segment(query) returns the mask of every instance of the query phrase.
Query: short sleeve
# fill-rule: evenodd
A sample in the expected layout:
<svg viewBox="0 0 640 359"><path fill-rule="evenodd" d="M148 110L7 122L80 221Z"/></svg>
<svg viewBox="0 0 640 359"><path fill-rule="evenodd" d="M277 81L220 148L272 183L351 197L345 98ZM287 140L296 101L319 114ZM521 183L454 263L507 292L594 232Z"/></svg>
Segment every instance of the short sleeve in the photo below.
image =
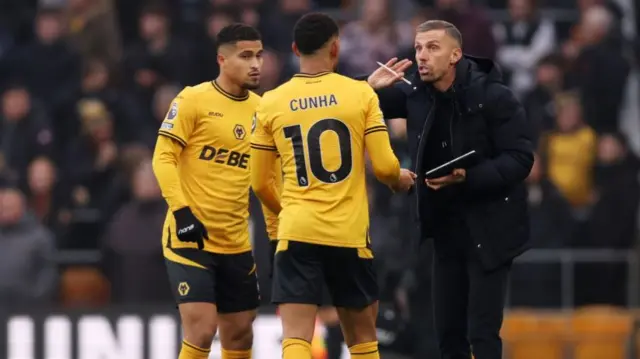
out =
<svg viewBox="0 0 640 359"><path fill-rule="evenodd" d="M264 99L263 99L257 109L253 117L251 130L252 134L251 139L251 147L255 149L270 150L274 151L277 150L270 125L271 123L269 116L263 105Z"/></svg>
<svg viewBox="0 0 640 359"><path fill-rule="evenodd" d="M197 102L193 93L188 86L173 100L165 118L160 127L159 134L173 139L180 143L182 146L186 146L193 131L197 120Z"/></svg>
<svg viewBox="0 0 640 359"><path fill-rule="evenodd" d="M365 88L365 107L366 111L365 116L365 135L376 132L383 131L387 131L387 127L384 121L377 94L367 85Z"/></svg>

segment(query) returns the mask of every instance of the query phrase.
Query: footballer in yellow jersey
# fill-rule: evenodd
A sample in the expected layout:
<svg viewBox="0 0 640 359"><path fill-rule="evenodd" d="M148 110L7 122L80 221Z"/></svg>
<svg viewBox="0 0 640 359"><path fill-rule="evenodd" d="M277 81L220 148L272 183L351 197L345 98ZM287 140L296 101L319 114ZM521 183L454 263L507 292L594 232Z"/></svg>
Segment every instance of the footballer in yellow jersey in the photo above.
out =
<svg viewBox="0 0 640 359"><path fill-rule="evenodd" d="M263 49L260 34L249 25L233 24L222 29L217 38L218 56L221 72L216 80L185 88L174 100L160 129L153 162L155 174L169 207L164 225L163 250L169 278L180 312L184 329L184 340L179 359L206 359L218 326L222 347L222 358L251 359L252 335L252 324L259 301L255 262L252 254L249 234L250 148L249 135L259 96L248 90L258 87ZM267 222L275 220L265 213Z"/></svg>
<svg viewBox="0 0 640 359"><path fill-rule="evenodd" d="M413 174L401 168L392 150L376 94L366 82L353 80L332 72L337 63L339 44L338 26L329 16L315 13L303 16L294 28L294 51L300 58L301 73L274 90L264 94L257 111L256 124L252 128L251 152L252 188L265 206L275 213L279 213L278 246L275 258L272 299L279 307L284 332L283 359L311 359L310 345L316 313L323 297L323 285L327 286L332 302L338 309L346 342L353 357L360 359L379 359L375 328L378 288L373 266L368 233L369 219L365 177L365 149L369 155L377 178L395 189L407 190L413 183ZM272 167L278 154L281 158L284 180L283 193L279 197L272 181Z"/></svg>

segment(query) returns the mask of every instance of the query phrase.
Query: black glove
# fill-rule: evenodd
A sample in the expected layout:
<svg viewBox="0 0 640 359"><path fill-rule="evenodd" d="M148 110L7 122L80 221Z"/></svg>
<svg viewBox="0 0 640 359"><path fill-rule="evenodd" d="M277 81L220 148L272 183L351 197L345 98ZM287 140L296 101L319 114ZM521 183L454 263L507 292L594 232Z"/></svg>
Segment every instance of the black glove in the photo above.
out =
<svg viewBox="0 0 640 359"><path fill-rule="evenodd" d="M194 242L198 244L198 249L202 250L204 247L204 239L209 239L208 234L204 226L194 215L189 207L185 207L173 212L176 223L176 232L179 240L185 242Z"/></svg>
<svg viewBox="0 0 640 359"><path fill-rule="evenodd" d="M269 278L273 278L274 266L276 250L277 250L278 241L276 240L271 240L269 241L270 249L270 266L271 264Z"/></svg>

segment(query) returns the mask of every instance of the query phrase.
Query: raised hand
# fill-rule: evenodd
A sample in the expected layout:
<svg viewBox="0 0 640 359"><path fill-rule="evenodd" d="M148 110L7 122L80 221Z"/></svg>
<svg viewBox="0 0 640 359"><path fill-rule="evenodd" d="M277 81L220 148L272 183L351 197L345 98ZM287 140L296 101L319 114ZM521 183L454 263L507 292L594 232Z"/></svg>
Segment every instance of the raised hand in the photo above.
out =
<svg viewBox="0 0 640 359"><path fill-rule="evenodd" d="M394 71L397 74L395 74L384 68L380 67L369 76L367 81L371 87L377 90L388 87L401 80L404 75L404 73L411 65L413 61L406 59L398 61L398 58L393 57L385 65Z"/></svg>

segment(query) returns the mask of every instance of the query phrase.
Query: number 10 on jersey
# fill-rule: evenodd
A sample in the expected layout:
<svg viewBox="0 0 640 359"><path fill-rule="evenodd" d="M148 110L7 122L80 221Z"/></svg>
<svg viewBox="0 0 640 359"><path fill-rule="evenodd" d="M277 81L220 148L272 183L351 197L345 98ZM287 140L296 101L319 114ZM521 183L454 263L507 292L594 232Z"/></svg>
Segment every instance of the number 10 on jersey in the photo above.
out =
<svg viewBox="0 0 640 359"><path fill-rule="evenodd" d="M306 137L306 141L303 140L302 129L300 125L288 126L283 129L286 138L291 139L296 167L296 175L299 186L304 187L308 186L310 180L308 176L305 152L307 152L309 163L309 167L314 178L324 183L330 184L340 182L349 176L352 170L352 154L351 135L348 126L342 122L336 119L323 119L313 124L309 130ZM337 134L339 145L340 159L341 163L338 169L334 171L328 171L325 167L322 160L322 152L320 140L321 136L325 131L332 131Z"/></svg>

